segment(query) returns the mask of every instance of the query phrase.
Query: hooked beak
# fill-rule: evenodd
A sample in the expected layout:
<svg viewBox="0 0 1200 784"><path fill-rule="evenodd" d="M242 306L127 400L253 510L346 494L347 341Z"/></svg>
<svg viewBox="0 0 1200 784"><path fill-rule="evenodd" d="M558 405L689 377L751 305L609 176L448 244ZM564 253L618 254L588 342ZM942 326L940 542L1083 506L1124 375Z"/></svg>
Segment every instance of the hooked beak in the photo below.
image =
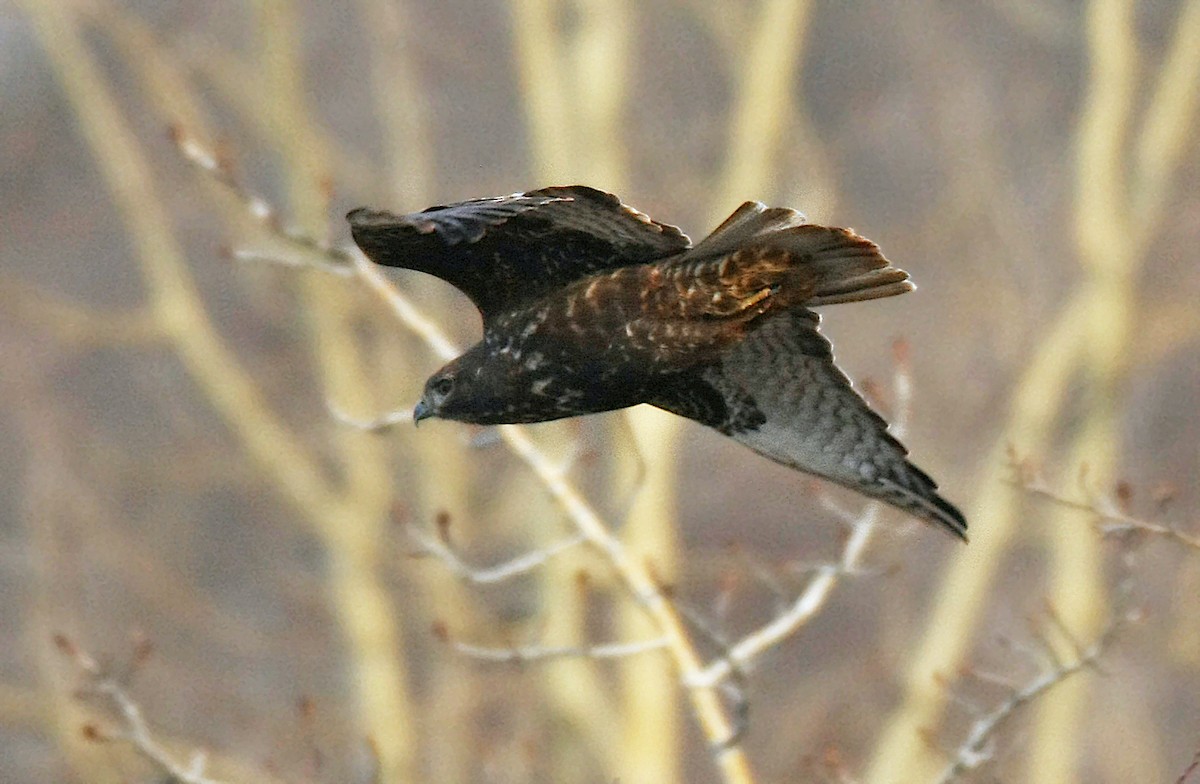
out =
<svg viewBox="0 0 1200 784"><path fill-rule="evenodd" d="M415 406L413 410L413 418L414 426L418 426L421 420L431 417L433 413L430 406L426 402L423 397Z"/></svg>

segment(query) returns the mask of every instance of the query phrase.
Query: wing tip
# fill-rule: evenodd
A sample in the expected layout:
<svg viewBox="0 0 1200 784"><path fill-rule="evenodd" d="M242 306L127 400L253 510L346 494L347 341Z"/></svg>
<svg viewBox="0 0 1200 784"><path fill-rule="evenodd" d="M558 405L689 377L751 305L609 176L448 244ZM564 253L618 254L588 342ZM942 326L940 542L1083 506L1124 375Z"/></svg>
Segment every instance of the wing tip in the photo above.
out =
<svg viewBox="0 0 1200 784"><path fill-rule="evenodd" d="M436 224L430 220L422 220L419 213L407 215L400 215L384 210L375 210L365 207L358 207L348 212L345 217L351 228L352 233L366 231L385 229L410 228L421 234L432 233L436 228Z"/></svg>
<svg viewBox="0 0 1200 784"><path fill-rule="evenodd" d="M959 509L936 493L929 499L941 514L934 514L932 519L965 544L969 543L968 524L965 517Z"/></svg>
<svg viewBox="0 0 1200 784"><path fill-rule="evenodd" d="M969 543L968 532L968 524L964 515L956 506L945 499L937 492L937 487L930 479L931 486L923 492L912 493L911 497L917 502L917 508L912 510L919 516L943 529L960 540L964 543Z"/></svg>
<svg viewBox="0 0 1200 784"><path fill-rule="evenodd" d="M894 476L883 478L881 483L887 491L883 493L870 493L899 509L934 525L968 544L968 522L959 508L938 494L938 485L931 477L912 463L905 461L907 477Z"/></svg>
<svg viewBox="0 0 1200 784"><path fill-rule="evenodd" d="M351 210L345 214L345 218L352 228L371 224L382 213L364 206L360 206Z"/></svg>

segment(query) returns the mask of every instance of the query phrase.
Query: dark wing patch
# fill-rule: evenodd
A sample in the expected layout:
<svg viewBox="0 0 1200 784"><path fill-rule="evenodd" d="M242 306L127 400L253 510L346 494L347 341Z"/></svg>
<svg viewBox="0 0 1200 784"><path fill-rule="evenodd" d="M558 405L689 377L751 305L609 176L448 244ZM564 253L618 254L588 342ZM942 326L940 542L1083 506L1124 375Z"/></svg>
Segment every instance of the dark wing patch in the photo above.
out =
<svg viewBox="0 0 1200 784"><path fill-rule="evenodd" d="M403 215L360 208L347 214L355 242L371 260L382 265L407 268L433 274L462 290L479 308L486 322L501 312L532 301L571 282L595 273L668 257L690 248L690 240L676 227L656 222L609 194L583 186L565 186L428 208L421 212Z"/></svg>
<svg viewBox="0 0 1200 784"><path fill-rule="evenodd" d="M726 435L758 428L766 423L766 418L750 395L743 390L729 389L727 385L719 383L722 368L717 364L712 366L693 368L670 375L657 382L647 401L652 405L711 427ZM715 379L719 385L712 384Z"/></svg>
<svg viewBox="0 0 1200 784"><path fill-rule="evenodd" d="M660 399L654 404L713 426L768 458L802 471L821 476L940 525L965 539L966 523L961 513L937 494L937 485L929 476L907 460L907 449L887 431L886 422L854 391L848 378L835 366L829 342L817 330L819 319L812 311L797 310L765 318L740 342L726 350L720 362L691 371L700 375L705 387L676 392L670 400ZM724 410L712 402L717 395L724 403Z"/></svg>

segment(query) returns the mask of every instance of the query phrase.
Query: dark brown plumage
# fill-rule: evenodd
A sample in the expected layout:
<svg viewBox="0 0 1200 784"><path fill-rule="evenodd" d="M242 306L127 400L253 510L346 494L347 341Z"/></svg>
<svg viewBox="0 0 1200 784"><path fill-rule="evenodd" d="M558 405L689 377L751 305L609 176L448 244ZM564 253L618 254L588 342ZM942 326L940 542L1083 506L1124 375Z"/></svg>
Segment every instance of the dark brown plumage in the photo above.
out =
<svg viewBox="0 0 1200 784"><path fill-rule="evenodd" d="M475 303L483 316L484 338L431 377L413 415L418 420L432 416L480 424L531 423L648 403L706 424L780 463L829 479L938 524L965 539L966 523L959 510L939 496L933 479L906 460L907 452L834 365L830 344L818 332L819 317L809 307L894 296L912 289L906 272L892 267L873 243L850 230L811 225L796 211L747 202L695 247L678 228L656 222L610 195L584 186L568 186L441 206L402 216L358 208L347 215L356 244L376 263L427 272L455 285Z"/></svg>

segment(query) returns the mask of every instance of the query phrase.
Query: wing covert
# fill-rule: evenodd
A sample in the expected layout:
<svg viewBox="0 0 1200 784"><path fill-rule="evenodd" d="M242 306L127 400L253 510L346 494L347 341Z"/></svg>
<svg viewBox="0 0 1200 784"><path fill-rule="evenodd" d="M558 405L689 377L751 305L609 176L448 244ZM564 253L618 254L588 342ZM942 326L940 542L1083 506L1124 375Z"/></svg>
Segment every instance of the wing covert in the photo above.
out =
<svg viewBox="0 0 1200 784"><path fill-rule="evenodd" d="M361 208L347 214L355 242L371 260L382 265L407 268L432 274L459 288L477 305L486 322L499 313L537 298L568 283L594 273L671 256L690 248L690 240L676 227L656 222L609 194L583 186L566 186L433 207L403 216Z"/></svg>

